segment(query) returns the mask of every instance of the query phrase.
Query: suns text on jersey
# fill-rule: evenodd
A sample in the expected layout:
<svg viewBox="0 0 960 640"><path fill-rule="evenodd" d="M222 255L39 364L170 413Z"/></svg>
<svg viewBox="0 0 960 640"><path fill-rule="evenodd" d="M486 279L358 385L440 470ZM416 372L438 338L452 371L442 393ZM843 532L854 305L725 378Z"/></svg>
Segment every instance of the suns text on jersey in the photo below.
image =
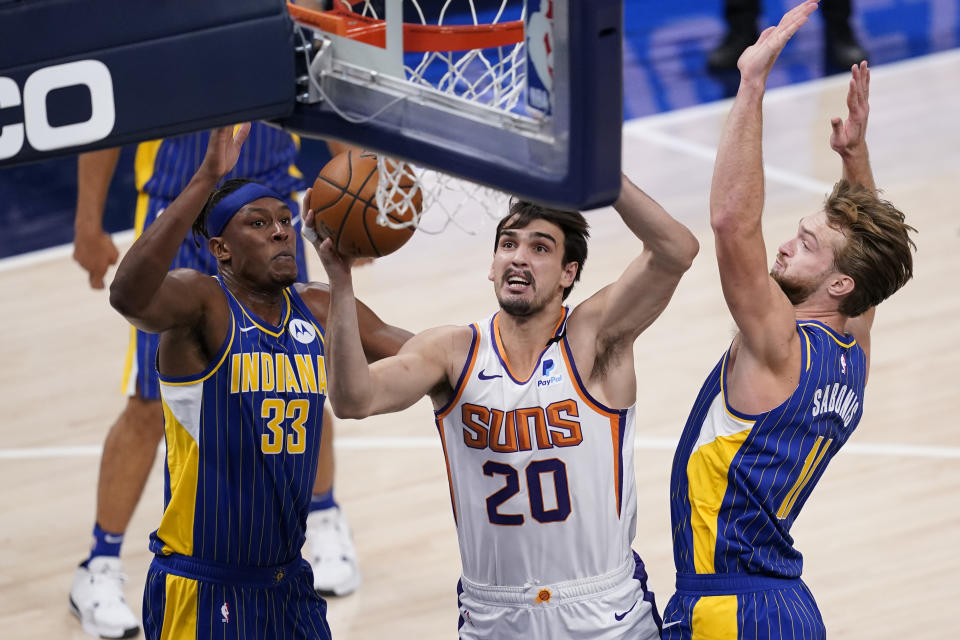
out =
<svg viewBox="0 0 960 640"><path fill-rule="evenodd" d="M317 355L315 361L308 355L295 354L292 358L284 353L252 352L234 353L231 358L230 393L267 391L326 394L326 379L323 355Z"/></svg>
<svg viewBox="0 0 960 640"><path fill-rule="evenodd" d="M530 451L534 446L539 450L561 447L578 446L582 441L582 436L577 402L571 398L550 404L546 408L538 406L507 411L495 408L466 403L461 408L464 443L469 447L477 449L488 449L498 452Z"/></svg>
<svg viewBox="0 0 960 640"><path fill-rule="evenodd" d="M817 389L814 394L811 412L812 416L817 416L824 413L831 412L836 413L842 420L845 427L849 426L854 416L860 407L860 401L853 389L839 383L833 383Z"/></svg>

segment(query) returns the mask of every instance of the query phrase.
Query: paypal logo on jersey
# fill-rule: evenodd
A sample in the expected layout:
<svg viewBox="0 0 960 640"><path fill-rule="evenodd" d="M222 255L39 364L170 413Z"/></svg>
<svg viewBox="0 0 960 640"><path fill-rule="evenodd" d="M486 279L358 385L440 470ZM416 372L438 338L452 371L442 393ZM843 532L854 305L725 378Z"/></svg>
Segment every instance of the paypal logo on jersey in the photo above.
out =
<svg viewBox="0 0 960 640"><path fill-rule="evenodd" d="M550 375L555 367L554 361L551 359L547 359L542 362L541 375L542 379L538 380L537 385L538 387L551 385L562 381L562 376L558 375Z"/></svg>

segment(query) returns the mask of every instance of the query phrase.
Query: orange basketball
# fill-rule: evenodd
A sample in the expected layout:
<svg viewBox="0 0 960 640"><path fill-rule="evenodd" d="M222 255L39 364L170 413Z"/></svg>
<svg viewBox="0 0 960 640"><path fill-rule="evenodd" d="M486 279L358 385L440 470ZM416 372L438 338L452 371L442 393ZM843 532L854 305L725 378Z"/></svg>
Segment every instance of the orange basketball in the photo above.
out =
<svg viewBox="0 0 960 640"><path fill-rule="evenodd" d="M379 177L376 154L366 151L349 150L336 155L322 169L313 186L309 207L315 212L315 224L318 232L331 238L337 251L344 255L360 257L380 257L394 252L409 240L415 230L413 226L395 228L377 223L378 211L376 193ZM422 206L422 194L411 177L403 176L394 195L394 202L399 203L408 196L412 206L402 206L394 213L388 213L388 218L395 223L411 222Z"/></svg>

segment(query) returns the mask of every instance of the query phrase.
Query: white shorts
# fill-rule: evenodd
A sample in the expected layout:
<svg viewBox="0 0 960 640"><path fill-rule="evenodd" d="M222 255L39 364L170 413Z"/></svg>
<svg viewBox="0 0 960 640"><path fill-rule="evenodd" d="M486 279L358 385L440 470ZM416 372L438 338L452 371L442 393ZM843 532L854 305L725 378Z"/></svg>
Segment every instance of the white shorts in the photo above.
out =
<svg viewBox="0 0 960 640"><path fill-rule="evenodd" d="M659 619L651 595L646 589L642 562L635 556L610 573L585 580L524 587L494 587L472 583L464 577L460 582L460 640L617 640L627 638L634 640L656 640L660 638Z"/></svg>

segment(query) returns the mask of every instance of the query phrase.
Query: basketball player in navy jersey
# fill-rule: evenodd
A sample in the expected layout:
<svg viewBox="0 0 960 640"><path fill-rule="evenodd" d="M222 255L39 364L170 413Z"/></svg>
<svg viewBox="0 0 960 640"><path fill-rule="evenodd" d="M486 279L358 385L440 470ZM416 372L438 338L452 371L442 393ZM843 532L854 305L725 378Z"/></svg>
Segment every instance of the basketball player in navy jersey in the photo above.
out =
<svg viewBox="0 0 960 640"><path fill-rule="evenodd" d="M155 362L158 336L133 329L123 384L128 396L126 406L108 432L101 460L93 541L89 557L76 569L69 606L89 634L106 638L130 637L138 632L138 620L123 598L120 552L124 534L146 483L164 427ZM326 421L307 532L309 554L317 590L323 595L347 595L359 585L360 575L348 524L333 495L333 420ZM139 193L134 230L138 237L187 185L203 158L209 136L205 131L141 143L136 149L135 176ZM102 225L107 190L119 157L119 148L82 154L78 159L78 192L74 259L88 272L91 288L104 288L104 274L120 255ZM303 179L295 164L299 144L290 134L256 121L237 165L227 177L253 177L284 196L295 216L299 207L290 194L303 188ZM207 248L187 237L172 265L216 274L216 262ZM305 282L307 273L302 244L297 243L298 277ZM346 147L333 141L327 143L334 154Z"/></svg>
<svg viewBox="0 0 960 640"><path fill-rule="evenodd" d="M796 235L779 246L770 271L760 222L765 197L761 151L763 98L767 75L786 43L817 7L815 0L796 6L740 56L741 84L721 136L713 177L710 212L723 293L739 332L706 380L690 414L674 457L671 482L671 508L677 591L664 611L664 637L671 640L732 639L819 640L827 636L815 599L800 578L803 558L793 545L789 530L832 457L839 451L861 419L869 364L870 332L877 305L902 287L912 276L912 243L903 213L877 196L865 142L870 75L865 62L852 68L847 119L833 118L830 145L842 157L843 175L820 210L801 218Z"/></svg>
<svg viewBox="0 0 960 640"><path fill-rule="evenodd" d="M501 310L476 325L435 327L412 338L397 355L367 366L352 285L350 260L335 253L328 238L318 248L330 280L331 302L327 331L333 408L339 417L357 418L404 409L426 394L431 397L446 459L463 569L459 587L460 639L521 638L531 639L659 639L659 620L640 557L631 550L637 518L633 457L636 388L633 343L664 309L699 248L694 235L625 177L614 208L643 247L618 279L571 310L562 303L579 277L587 254L587 222L579 212L557 210L517 201L498 225L490 274ZM312 212L306 213L305 226L312 227Z"/></svg>
<svg viewBox="0 0 960 640"><path fill-rule="evenodd" d="M325 285L297 284L296 235L291 211L283 195L252 181L232 180L210 196L210 192L235 165L251 125L245 123L235 133L230 126L212 132L203 163L182 193L131 247L118 268L110 290L110 303L140 330L160 334L157 362L167 445L164 515L149 544L155 555L145 586L143 619L146 638L329 638L324 601L315 593L309 564L300 557L322 431L327 385L323 328L330 297ZM373 359L396 353L409 334L386 324L360 304L364 352ZM204 234L219 269L216 278L193 269L168 269L192 226Z"/></svg>

